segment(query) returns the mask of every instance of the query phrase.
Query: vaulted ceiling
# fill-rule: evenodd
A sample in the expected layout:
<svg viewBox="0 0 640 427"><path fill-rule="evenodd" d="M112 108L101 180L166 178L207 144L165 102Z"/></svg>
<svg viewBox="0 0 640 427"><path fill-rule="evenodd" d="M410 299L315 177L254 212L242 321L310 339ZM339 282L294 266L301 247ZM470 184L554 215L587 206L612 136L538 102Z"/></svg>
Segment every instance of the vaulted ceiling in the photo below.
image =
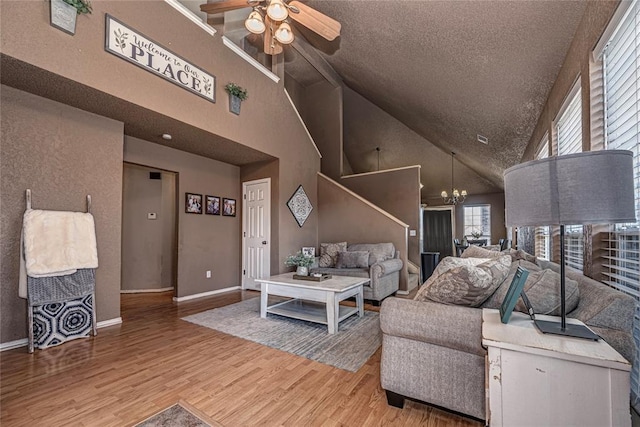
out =
<svg viewBox="0 0 640 427"><path fill-rule="evenodd" d="M446 156L455 151L463 175L460 180L475 178L477 191L499 191L502 187L502 175L504 170L520 161L552 86L555 81L587 4L586 0L431 0L427 1L379 0L305 0L307 4L342 23L341 37L329 43L309 31L300 31L344 80L347 86L415 133L416 138L389 138L386 149L385 168L422 164L423 177L431 171L446 175L450 164ZM369 138L345 138L345 153L372 153L380 142ZM315 77L309 74L309 67L290 62L296 55L289 55L286 71L302 84L312 84ZM369 164L361 158L349 158L354 172L369 172ZM442 188L440 181L425 192L429 195L438 194ZM477 142L478 134L488 138L488 144Z"/></svg>

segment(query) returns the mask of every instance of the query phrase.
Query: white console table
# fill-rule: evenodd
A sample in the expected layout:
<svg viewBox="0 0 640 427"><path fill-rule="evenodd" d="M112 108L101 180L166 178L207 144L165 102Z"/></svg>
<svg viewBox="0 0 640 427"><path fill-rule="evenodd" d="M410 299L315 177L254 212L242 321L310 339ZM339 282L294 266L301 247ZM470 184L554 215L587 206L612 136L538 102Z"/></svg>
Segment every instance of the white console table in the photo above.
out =
<svg viewBox="0 0 640 427"><path fill-rule="evenodd" d="M545 334L538 331L529 316L518 312L513 313L508 324L501 323L498 310L483 309L482 343L488 350L486 369L487 387L487 421L490 426L581 426L631 426L630 405L630 364L604 340L595 341ZM560 319L554 317L537 315L540 320ZM581 323L573 318L568 322Z"/></svg>

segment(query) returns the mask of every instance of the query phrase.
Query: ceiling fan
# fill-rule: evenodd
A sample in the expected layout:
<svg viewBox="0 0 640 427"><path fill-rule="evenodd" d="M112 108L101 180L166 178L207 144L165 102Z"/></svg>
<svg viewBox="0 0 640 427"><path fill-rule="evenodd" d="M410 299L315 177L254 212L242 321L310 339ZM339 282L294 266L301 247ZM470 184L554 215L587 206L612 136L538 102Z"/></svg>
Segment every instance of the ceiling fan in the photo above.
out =
<svg viewBox="0 0 640 427"><path fill-rule="evenodd" d="M200 5L201 11L210 14L215 14L248 7L254 8L245 21L245 28L253 34L264 34L264 53L271 55L276 55L283 52L283 45L292 43L295 38L289 23L290 19L315 32L330 42L340 35L341 26L339 22L296 0L287 2L283 0L224 0Z"/></svg>

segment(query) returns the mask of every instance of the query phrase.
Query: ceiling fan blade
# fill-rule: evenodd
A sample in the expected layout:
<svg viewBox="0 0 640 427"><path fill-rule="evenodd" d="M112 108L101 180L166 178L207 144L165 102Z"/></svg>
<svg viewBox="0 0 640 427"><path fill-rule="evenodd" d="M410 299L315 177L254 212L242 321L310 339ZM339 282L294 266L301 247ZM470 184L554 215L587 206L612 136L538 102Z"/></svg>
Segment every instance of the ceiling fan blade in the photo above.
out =
<svg viewBox="0 0 640 427"><path fill-rule="evenodd" d="M301 12L297 13L290 13L289 17L302 25L317 33L326 39L331 41L340 35L341 28L341 24L337 21L306 5L296 0L289 2L289 5L296 8Z"/></svg>
<svg viewBox="0 0 640 427"><path fill-rule="evenodd" d="M274 33L275 29L273 23L267 14L264 18L265 27L266 27L263 35L264 43L264 52L269 55L276 55L283 52L283 47L278 41L274 39Z"/></svg>
<svg viewBox="0 0 640 427"><path fill-rule="evenodd" d="M247 0L228 0L212 3L206 3L200 5L200 10L208 14L214 14L221 13L233 10L247 7L251 7L252 4L255 4L259 2L254 2L253 1L251 5Z"/></svg>

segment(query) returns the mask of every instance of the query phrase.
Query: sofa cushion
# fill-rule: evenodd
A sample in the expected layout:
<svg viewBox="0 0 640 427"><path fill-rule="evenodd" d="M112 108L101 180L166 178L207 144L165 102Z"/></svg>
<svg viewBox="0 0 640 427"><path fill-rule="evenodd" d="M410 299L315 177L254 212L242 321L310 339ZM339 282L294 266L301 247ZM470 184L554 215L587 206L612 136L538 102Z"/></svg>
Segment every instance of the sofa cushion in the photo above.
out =
<svg viewBox="0 0 640 427"><path fill-rule="evenodd" d="M476 245L471 245L465 249L460 258L489 258L494 259L499 258L505 255L499 251L490 250Z"/></svg>
<svg viewBox="0 0 640 427"><path fill-rule="evenodd" d="M444 272L436 277L432 276L418 292L414 299L420 301L429 300L447 304L463 305L473 307L479 307L496 289L505 279L510 271L511 259L507 255L496 259L490 259L476 265L462 265Z"/></svg>
<svg viewBox="0 0 640 427"><path fill-rule="evenodd" d="M561 314L560 303L560 275L549 269L542 269L533 263L521 260L512 263L509 275L502 284L496 291L482 306L484 308L499 308L503 301L518 266L521 266L530 271L523 289L530 301L535 313L538 314L553 315L557 316ZM567 313L576 308L579 302L579 292L578 283L574 280L567 278L565 283L566 299L566 311ZM526 313L527 311L521 299L519 299L515 308L518 311Z"/></svg>
<svg viewBox="0 0 640 427"><path fill-rule="evenodd" d="M525 251L520 249L518 250L510 248L500 252L503 254L508 254L512 257L512 261L514 262L519 260L523 260L527 261L531 263L536 263L536 259L537 259L535 256L525 252Z"/></svg>
<svg viewBox="0 0 640 427"><path fill-rule="evenodd" d="M318 263L319 267L328 268L334 267L337 261L338 253L347 250L347 242L340 242L338 243L321 243L320 248L320 257Z"/></svg>
<svg viewBox="0 0 640 427"><path fill-rule="evenodd" d="M395 257L395 248L393 243L376 243L372 244L352 244L345 250L352 251L369 251L369 266L370 266L378 262L381 262Z"/></svg>
<svg viewBox="0 0 640 427"><path fill-rule="evenodd" d="M343 251L338 253L336 268L367 268L369 265L369 251Z"/></svg>

